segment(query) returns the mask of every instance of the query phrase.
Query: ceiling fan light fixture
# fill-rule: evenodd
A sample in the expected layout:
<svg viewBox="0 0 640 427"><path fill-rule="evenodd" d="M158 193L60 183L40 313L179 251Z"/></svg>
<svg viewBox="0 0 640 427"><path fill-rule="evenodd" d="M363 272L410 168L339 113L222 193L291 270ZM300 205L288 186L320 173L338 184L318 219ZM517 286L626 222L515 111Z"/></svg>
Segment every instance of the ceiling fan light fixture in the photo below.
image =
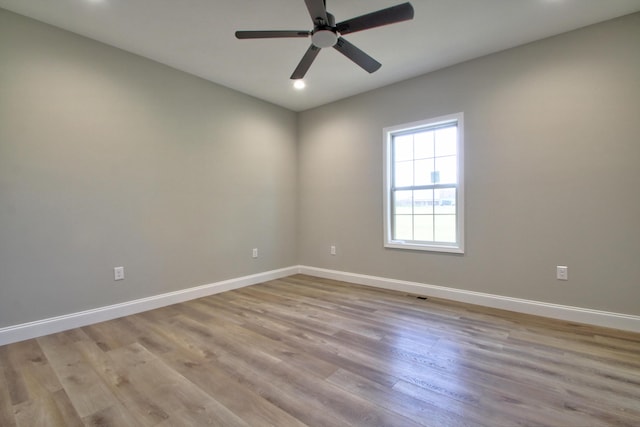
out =
<svg viewBox="0 0 640 427"><path fill-rule="evenodd" d="M305 88L306 87L306 83L301 79L297 79L296 81L295 79L293 85L296 90L301 90Z"/></svg>
<svg viewBox="0 0 640 427"><path fill-rule="evenodd" d="M313 45L319 48L323 48L332 47L337 43L338 37L336 33L328 29L321 29L314 32L311 37Z"/></svg>

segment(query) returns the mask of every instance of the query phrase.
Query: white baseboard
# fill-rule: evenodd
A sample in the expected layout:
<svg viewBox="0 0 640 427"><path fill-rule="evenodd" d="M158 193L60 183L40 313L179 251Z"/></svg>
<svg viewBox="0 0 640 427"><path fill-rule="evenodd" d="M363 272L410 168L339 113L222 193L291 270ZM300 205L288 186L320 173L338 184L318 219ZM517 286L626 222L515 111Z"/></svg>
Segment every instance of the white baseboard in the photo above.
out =
<svg viewBox="0 0 640 427"><path fill-rule="evenodd" d="M17 325L4 328L0 328L0 345L8 344L109 320L158 308L182 302L264 282L284 277L298 273L298 267L290 267L232 279L172 292L112 305Z"/></svg>
<svg viewBox="0 0 640 427"><path fill-rule="evenodd" d="M398 291L490 307L562 320L635 332L640 332L640 316L630 315L555 304L496 295L399 280L304 266L299 266L299 272L308 275Z"/></svg>
<svg viewBox="0 0 640 427"><path fill-rule="evenodd" d="M289 276L298 273L386 289L439 298L568 321L636 332L640 332L640 316L608 312L528 300L399 280L305 266L290 267L214 283L103 307L12 326L0 329L0 346L105 321L223 292Z"/></svg>

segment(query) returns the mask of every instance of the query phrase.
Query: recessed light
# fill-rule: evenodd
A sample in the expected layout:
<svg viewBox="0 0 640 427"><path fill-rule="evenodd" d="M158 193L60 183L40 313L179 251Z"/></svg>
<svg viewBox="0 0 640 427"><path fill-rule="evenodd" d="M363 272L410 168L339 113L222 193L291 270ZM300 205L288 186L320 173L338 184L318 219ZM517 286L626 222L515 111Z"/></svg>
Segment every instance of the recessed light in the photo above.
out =
<svg viewBox="0 0 640 427"><path fill-rule="evenodd" d="M305 82L301 79L299 79L294 81L293 85L295 89L300 90L304 89L306 86Z"/></svg>

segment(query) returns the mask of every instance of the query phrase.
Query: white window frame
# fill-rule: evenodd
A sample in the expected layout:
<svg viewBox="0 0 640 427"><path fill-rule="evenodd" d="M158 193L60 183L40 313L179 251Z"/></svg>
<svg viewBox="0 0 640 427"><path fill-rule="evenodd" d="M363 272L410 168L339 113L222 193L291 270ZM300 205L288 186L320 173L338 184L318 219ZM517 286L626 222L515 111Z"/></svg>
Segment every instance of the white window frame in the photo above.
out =
<svg viewBox="0 0 640 427"><path fill-rule="evenodd" d="M384 150L383 155L384 191L383 195L384 241L384 247L391 248L464 254L464 118L463 112L384 128L383 132ZM457 170L456 231L457 242L453 243L423 242L396 240L392 239L393 227L392 201L393 165L392 143L394 135L405 134L412 131L416 132L448 124L456 122L458 139L457 144Z"/></svg>

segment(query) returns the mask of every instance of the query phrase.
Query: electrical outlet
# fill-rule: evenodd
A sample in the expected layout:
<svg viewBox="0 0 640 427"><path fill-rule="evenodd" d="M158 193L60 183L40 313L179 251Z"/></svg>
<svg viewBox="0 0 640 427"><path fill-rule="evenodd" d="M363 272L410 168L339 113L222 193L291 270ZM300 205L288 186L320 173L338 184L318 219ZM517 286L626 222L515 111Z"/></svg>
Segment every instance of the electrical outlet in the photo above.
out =
<svg viewBox="0 0 640 427"><path fill-rule="evenodd" d="M332 245L331 247L330 245L330 254L335 256L336 254L336 246Z"/></svg>
<svg viewBox="0 0 640 427"><path fill-rule="evenodd" d="M122 267L114 267L114 279L115 281L124 280L124 267L120 266Z"/></svg>
<svg viewBox="0 0 640 427"><path fill-rule="evenodd" d="M252 258L258 258L258 248L253 248L252 253Z"/></svg>
<svg viewBox="0 0 640 427"><path fill-rule="evenodd" d="M556 276L558 280L568 281L568 267L566 266L557 266Z"/></svg>

